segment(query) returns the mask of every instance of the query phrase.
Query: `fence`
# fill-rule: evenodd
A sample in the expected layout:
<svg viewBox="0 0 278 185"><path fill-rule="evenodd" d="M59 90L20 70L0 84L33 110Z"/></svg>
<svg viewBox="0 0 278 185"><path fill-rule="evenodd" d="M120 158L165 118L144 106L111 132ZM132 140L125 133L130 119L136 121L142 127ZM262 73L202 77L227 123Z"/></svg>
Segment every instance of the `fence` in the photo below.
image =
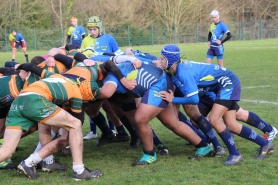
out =
<svg viewBox="0 0 278 185"><path fill-rule="evenodd" d="M191 24L179 26L174 26L168 31L164 25L152 25L147 27L124 25L116 27L109 27L107 26L103 28L104 32L111 34L114 36L119 46L152 45L174 43L191 43L206 42L210 23L203 24L195 23L196 24ZM232 40L251 40L273 38L278 38L278 20L258 20L260 21L234 22L226 23L232 35ZM22 28L17 30L22 34L26 41L28 50L48 50L53 47L57 47L65 44L67 30L57 29L38 29ZM8 37L12 29L4 29L0 29L0 52L8 52L10 49Z"/></svg>

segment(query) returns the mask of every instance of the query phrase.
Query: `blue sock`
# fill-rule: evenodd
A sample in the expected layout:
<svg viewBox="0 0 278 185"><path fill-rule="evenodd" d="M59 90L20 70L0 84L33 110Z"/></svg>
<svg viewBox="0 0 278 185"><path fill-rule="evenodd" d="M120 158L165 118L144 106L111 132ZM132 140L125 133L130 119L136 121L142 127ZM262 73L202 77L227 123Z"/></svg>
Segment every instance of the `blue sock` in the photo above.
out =
<svg viewBox="0 0 278 185"><path fill-rule="evenodd" d="M215 149L219 146L221 146L221 145L218 140L216 136L212 127L205 117L202 114L196 121L194 120L195 122L199 127L202 132L206 135L213 145Z"/></svg>
<svg viewBox="0 0 278 185"><path fill-rule="evenodd" d="M221 138L227 147L230 154L231 155L239 155L239 153L235 145L234 139L233 135L227 127L226 126L225 130L220 133L218 133Z"/></svg>
<svg viewBox="0 0 278 185"><path fill-rule="evenodd" d="M152 128L153 138L153 142L156 147L161 144L163 144L159 139L153 129Z"/></svg>
<svg viewBox="0 0 278 185"><path fill-rule="evenodd" d="M188 125L200 138L206 142L207 142L208 139L207 138L203 133L203 132L198 129L188 120L186 116L179 111L178 116L179 120L184 123Z"/></svg>
<svg viewBox="0 0 278 185"><path fill-rule="evenodd" d="M128 131L131 137L131 138L136 139L136 138L138 139L139 137L136 131L129 121L126 116L124 116L120 118L121 121L125 127Z"/></svg>
<svg viewBox="0 0 278 185"><path fill-rule="evenodd" d="M90 117L90 131L94 133L92 134L96 134L96 125Z"/></svg>
<svg viewBox="0 0 278 185"><path fill-rule="evenodd" d="M115 129L114 125L111 120L108 119L108 122L110 130L114 130Z"/></svg>
<svg viewBox="0 0 278 185"><path fill-rule="evenodd" d="M239 136L249 140L256 143L257 144L261 146L264 146L268 144L268 140L267 140L260 136L253 130L248 127L247 127L243 125L242 129L239 135Z"/></svg>
<svg viewBox="0 0 278 185"><path fill-rule="evenodd" d="M91 118L93 121L99 128L104 135L109 135L111 133L110 128L109 128L105 118L103 114L100 111L99 113L95 118Z"/></svg>
<svg viewBox="0 0 278 185"><path fill-rule="evenodd" d="M267 132L271 132L272 130L272 126L262 120L258 115L254 113L249 111L249 115L247 120L246 123L254 127L259 129L265 133Z"/></svg>
<svg viewBox="0 0 278 185"><path fill-rule="evenodd" d="M118 127L116 127L116 128L118 135L123 136L124 136L128 135L125 130L123 125L122 125Z"/></svg>

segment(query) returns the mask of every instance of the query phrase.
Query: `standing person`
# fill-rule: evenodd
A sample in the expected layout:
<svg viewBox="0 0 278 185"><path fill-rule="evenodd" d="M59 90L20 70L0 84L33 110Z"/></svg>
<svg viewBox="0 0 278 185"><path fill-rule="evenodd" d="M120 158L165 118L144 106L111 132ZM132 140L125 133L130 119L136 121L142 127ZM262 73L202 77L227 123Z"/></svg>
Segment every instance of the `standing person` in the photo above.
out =
<svg viewBox="0 0 278 185"><path fill-rule="evenodd" d="M120 50L117 43L115 39L112 35L102 33L102 21L97 16L93 16L91 17L90 17L87 23L87 27L89 32L89 35L84 38L82 42L81 49L85 49L88 47L93 47L94 51L95 51L95 55L98 55L103 53L106 52L115 53L113 54L118 55L120 54Z"/></svg>
<svg viewBox="0 0 278 185"><path fill-rule="evenodd" d="M206 63L212 64L212 59L213 59L215 55L218 61L218 65L224 67L223 60L224 48L223 43L227 41L232 37L230 32L227 26L222 22L221 23L219 13L217 10L213 10L210 14L210 15L212 22L210 26L208 37L208 46L209 48L207 52ZM225 39L222 40L222 38L225 33L227 35Z"/></svg>
<svg viewBox="0 0 278 185"><path fill-rule="evenodd" d="M26 62L30 62L28 60L28 55L27 50L26 43L21 33L19 33L14 29L13 29L11 34L9 36L9 41L12 48L12 61L15 61L16 52L18 47L21 46L25 56L26 60Z"/></svg>
<svg viewBox="0 0 278 185"><path fill-rule="evenodd" d="M69 27L67 34L67 44L71 44L70 43L76 46L76 47L78 50L81 46L82 41L85 37L85 33L83 27L78 25L78 21L76 17L72 17L71 20L71 25L73 25Z"/></svg>

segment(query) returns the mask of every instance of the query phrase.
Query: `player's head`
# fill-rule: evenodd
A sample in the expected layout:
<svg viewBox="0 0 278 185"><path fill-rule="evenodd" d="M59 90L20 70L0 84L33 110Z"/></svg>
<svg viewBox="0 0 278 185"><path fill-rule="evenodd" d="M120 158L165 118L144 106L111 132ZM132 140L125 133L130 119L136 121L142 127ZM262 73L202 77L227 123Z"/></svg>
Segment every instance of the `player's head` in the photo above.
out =
<svg viewBox="0 0 278 185"><path fill-rule="evenodd" d="M99 97L100 91L98 84L95 81L85 80L81 82L80 82L79 86L82 97L83 100L86 101L91 101L95 100Z"/></svg>
<svg viewBox="0 0 278 185"><path fill-rule="evenodd" d="M72 17L71 20L71 25L75 27L76 26L78 21L76 17Z"/></svg>
<svg viewBox="0 0 278 185"><path fill-rule="evenodd" d="M213 22L217 23L219 20L220 16L218 11L217 10L213 10L210 14L210 17Z"/></svg>
<svg viewBox="0 0 278 185"><path fill-rule="evenodd" d="M173 44L169 44L169 45L164 46L161 51L161 56L162 68L165 69L169 70L174 64L180 61L180 51L179 47Z"/></svg>
<svg viewBox="0 0 278 185"><path fill-rule="evenodd" d="M12 35L15 36L16 36L17 32L17 30L16 29L12 29Z"/></svg>
<svg viewBox="0 0 278 185"><path fill-rule="evenodd" d="M96 37L100 36L99 35L102 31L102 21L98 18L100 17L95 16L91 16L93 17L90 17L87 23L87 27L91 36Z"/></svg>
<svg viewBox="0 0 278 185"><path fill-rule="evenodd" d="M36 64L37 65L43 62L44 61L46 60L41 56L35 56L35 58L34 56L30 62Z"/></svg>

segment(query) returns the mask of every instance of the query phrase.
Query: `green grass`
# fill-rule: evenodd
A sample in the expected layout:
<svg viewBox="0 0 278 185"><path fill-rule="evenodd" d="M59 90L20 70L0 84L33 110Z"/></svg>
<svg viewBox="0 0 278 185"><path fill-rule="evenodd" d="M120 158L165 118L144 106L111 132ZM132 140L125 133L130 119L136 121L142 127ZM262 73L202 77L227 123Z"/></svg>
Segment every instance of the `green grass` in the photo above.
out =
<svg viewBox="0 0 278 185"><path fill-rule="evenodd" d="M257 145L246 140L236 137L236 144L243 157L244 161L238 165L229 167L222 165L226 158L204 158L198 161L190 161L186 158L194 153L192 146L184 146L185 141L174 134L163 126L155 119L150 122L159 137L169 148L170 155L166 157L159 156L157 163L146 166L141 166L131 167L132 162L140 157L141 147L133 150L126 150L127 143L117 143L109 144L101 148L95 148L95 139L84 142L84 162L87 167L93 169L101 169L104 175L96 180L80 182L78 184L100 184L106 185L139 184L215 184L219 185L226 184L277 184L277 175L278 163L276 162L277 154L275 152L262 161L257 161L253 159L256 154ZM239 103L243 108L259 114L266 122L278 127L278 120L277 116L278 108L277 61L277 45L278 39L273 40L263 40L234 42L230 41L225 44L225 54L224 63L225 67L231 69L239 76L242 86L242 99L246 100ZM71 178L73 171L48 173L37 172L42 176L37 180L30 180L13 170L9 171L1 171L1 179L0 184L77 184ZM183 57L194 61L205 61L206 53L208 48L206 43L200 43L196 44L187 44L179 45L181 49ZM29 156L33 151L38 141L37 133L22 139L19 145L19 151L14 154L12 158L14 162L19 162ZM147 51L158 56L162 46L141 46L133 49L139 49L143 51ZM71 166L71 157L62 157L59 153L55 155L62 163ZM1 58L3 63L11 57L11 53L1 53ZM30 58L36 55L42 55L48 53L45 51L38 51L36 52L29 52ZM83 127L83 134L87 134L89 130L88 120L86 120ZM17 61L24 62L23 53L17 52ZM276 102L276 104L264 103L253 103L249 101L262 100L269 102ZM256 130L260 135L263 132ZM99 129L97 134L101 135ZM273 144L277 144L276 139Z"/></svg>

